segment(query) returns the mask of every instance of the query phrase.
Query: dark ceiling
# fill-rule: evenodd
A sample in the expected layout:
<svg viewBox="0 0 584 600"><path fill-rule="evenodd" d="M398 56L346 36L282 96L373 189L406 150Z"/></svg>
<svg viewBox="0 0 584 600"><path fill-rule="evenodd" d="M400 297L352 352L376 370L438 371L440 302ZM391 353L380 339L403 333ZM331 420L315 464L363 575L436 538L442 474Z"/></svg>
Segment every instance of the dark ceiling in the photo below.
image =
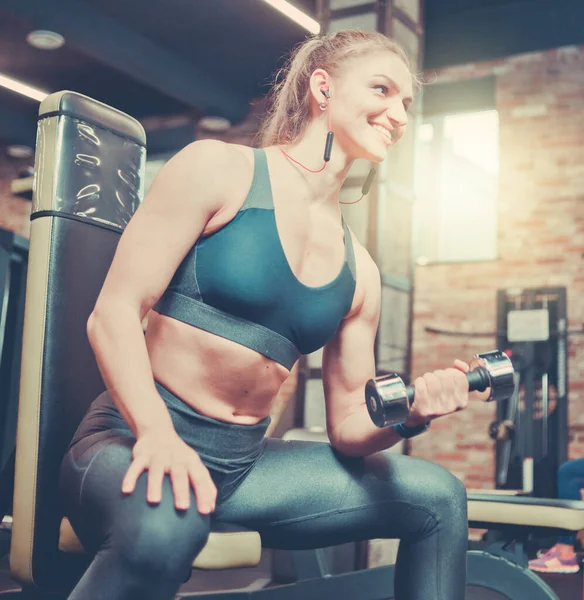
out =
<svg viewBox="0 0 584 600"><path fill-rule="evenodd" d="M190 114L194 115L213 114L238 122L245 117L251 99L264 95L274 72L287 52L308 34L305 30L261 0L0 0L0 73L49 92L70 89L90 96L140 118L162 115ZM425 68L435 68L461 62L469 62L557 46L584 43L584 1L575 0L425 0L424 12L425 46ZM33 145L38 103L0 87L0 141ZM56 30L66 38L66 46L54 51L41 51L28 45L24 38L33 29ZM316 17L316 0L290 0L310 16Z"/></svg>

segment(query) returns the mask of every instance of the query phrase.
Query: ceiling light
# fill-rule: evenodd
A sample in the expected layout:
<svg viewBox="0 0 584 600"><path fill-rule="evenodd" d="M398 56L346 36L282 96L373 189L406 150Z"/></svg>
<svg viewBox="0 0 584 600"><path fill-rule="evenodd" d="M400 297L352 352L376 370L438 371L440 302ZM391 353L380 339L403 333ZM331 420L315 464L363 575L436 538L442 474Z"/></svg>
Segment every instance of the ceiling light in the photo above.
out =
<svg viewBox="0 0 584 600"><path fill-rule="evenodd" d="M224 132L228 130L231 126L231 122L227 119L222 117L214 116L206 116L201 118L198 122L198 128L206 131L217 132Z"/></svg>
<svg viewBox="0 0 584 600"><path fill-rule="evenodd" d="M40 102L46 98L48 94L45 92L32 87L4 75L0 73L0 86L1 86Z"/></svg>
<svg viewBox="0 0 584 600"><path fill-rule="evenodd" d="M31 147L23 145L9 145L6 150L8 156L21 159L24 158L29 158L33 156L33 150Z"/></svg>
<svg viewBox="0 0 584 600"><path fill-rule="evenodd" d="M64 45L65 41L63 36L53 31L45 30L36 30L29 33L26 38L26 41L32 46L42 50L54 50L60 48Z"/></svg>
<svg viewBox="0 0 584 600"><path fill-rule="evenodd" d="M285 0L264 0L264 1L306 29L312 34L316 34L320 33L320 24Z"/></svg>

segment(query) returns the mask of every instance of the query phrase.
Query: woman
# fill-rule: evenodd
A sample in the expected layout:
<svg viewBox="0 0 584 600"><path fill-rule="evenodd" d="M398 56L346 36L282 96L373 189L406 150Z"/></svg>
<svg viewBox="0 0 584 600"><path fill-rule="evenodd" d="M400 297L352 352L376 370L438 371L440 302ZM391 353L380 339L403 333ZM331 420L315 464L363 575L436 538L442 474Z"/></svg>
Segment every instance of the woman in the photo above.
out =
<svg viewBox="0 0 584 600"><path fill-rule="evenodd" d="M311 548L373 538L400 538L395 597L399 600L461 600L464 596L467 537L466 494L461 482L439 466L404 456L379 452L428 428L430 420L466 407L469 397L465 363L416 378L416 404L403 427L379 430L371 422L364 403L364 384L375 375L373 350L380 309L380 277L376 265L343 223L338 194L352 162L359 157L378 164L404 133L413 93L413 78L402 50L380 33L345 31L306 41L291 57L283 82L274 88L274 107L264 125L262 150L211 141L195 142L180 152L163 168L121 238L113 263L88 324L88 335L108 391L96 399L74 437L62 468L61 487L67 515L85 548L96 555L70 599L170 599L189 574L192 562L206 541L212 520L236 523L260 531L264 547ZM312 352L324 346L323 370L329 445L264 439L272 403L299 354ZM335 134L330 160L323 165L323 149L329 130ZM145 337L140 323L152 309Z"/></svg>

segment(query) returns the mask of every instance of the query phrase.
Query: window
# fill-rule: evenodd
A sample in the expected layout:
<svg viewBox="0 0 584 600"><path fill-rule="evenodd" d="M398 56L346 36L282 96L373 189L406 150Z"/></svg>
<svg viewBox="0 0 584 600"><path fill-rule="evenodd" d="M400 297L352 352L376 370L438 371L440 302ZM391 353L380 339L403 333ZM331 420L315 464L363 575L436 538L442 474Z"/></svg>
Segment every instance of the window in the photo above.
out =
<svg viewBox="0 0 584 600"><path fill-rule="evenodd" d="M415 254L418 264L488 260L497 259L497 207L499 160L498 113L494 109L480 112L451 115L435 115L425 118L418 131L416 175L415 236Z"/></svg>

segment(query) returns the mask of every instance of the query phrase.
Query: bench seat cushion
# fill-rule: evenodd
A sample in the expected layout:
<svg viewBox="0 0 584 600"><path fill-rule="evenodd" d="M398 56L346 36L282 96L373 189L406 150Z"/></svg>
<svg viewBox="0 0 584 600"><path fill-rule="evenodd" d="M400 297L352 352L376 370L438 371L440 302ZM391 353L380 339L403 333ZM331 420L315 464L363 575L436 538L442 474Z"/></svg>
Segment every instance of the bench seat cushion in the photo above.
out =
<svg viewBox="0 0 584 600"><path fill-rule="evenodd" d="M261 556L261 541L259 533L236 526L218 524L213 527L206 544L193 563L194 568L209 570L255 566L259 563ZM64 518L60 525L59 548L62 552L77 553L83 553L84 550L68 519Z"/></svg>

